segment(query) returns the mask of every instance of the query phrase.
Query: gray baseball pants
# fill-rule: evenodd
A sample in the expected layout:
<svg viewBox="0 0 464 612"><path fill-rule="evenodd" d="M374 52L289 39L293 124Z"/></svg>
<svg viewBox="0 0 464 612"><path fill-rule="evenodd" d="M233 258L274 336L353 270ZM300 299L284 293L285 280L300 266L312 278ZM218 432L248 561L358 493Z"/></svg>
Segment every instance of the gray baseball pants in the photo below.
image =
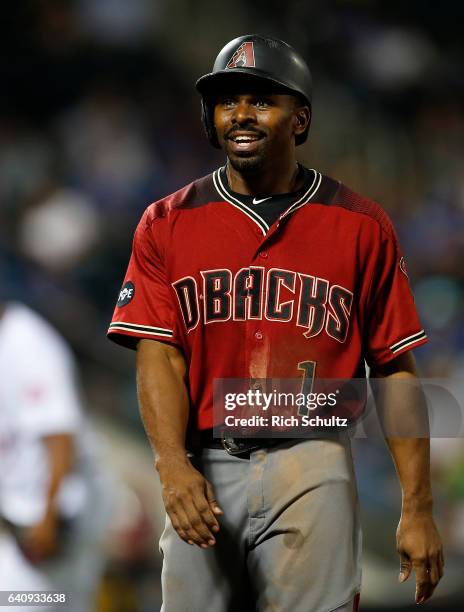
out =
<svg viewBox="0 0 464 612"><path fill-rule="evenodd" d="M203 449L200 456L191 457L192 464L212 483L218 503L225 513L220 519L221 530L216 536L216 545L206 550L189 545L179 538L168 517L160 542L160 550L163 556L162 583L163 601L162 612L233 612L240 610L267 612L354 612L354 601L360 589L361 572L360 567L361 543L357 495L350 444L347 440L312 439L297 441L286 441L272 448L255 450L248 458L231 456L221 449Z"/></svg>

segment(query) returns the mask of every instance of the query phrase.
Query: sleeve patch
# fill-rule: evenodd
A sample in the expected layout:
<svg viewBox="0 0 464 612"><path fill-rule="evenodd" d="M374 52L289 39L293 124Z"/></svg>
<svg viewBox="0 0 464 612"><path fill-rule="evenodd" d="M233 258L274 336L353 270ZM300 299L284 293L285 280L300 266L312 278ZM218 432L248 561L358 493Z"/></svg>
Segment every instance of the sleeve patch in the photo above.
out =
<svg viewBox="0 0 464 612"><path fill-rule="evenodd" d="M405 260L403 256L400 259L399 263L399 267L403 274L408 278L409 278L408 275Z"/></svg>
<svg viewBox="0 0 464 612"><path fill-rule="evenodd" d="M135 285L131 281L127 281L123 286L119 294L117 303L117 307L121 308L127 305L133 298L135 294Z"/></svg>

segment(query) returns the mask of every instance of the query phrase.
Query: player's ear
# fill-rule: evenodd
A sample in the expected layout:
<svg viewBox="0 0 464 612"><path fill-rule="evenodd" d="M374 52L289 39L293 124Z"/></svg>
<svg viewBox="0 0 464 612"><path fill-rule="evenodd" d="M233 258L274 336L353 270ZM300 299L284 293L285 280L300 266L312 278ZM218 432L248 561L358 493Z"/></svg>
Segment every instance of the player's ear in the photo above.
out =
<svg viewBox="0 0 464 612"><path fill-rule="evenodd" d="M294 132L295 136L302 134L306 131L309 125L311 116L310 108L306 105L301 105L296 102L294 112Z"/></svg>

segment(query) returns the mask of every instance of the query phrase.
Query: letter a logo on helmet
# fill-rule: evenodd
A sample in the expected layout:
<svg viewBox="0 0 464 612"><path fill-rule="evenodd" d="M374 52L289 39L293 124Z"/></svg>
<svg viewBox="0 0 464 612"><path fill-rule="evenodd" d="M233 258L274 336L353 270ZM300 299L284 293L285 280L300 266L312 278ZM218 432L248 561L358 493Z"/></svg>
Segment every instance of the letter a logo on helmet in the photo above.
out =
<svg viewBox="0 0 464 612"><path fill-rule="evenodd" d="M253 42L249 41L241 44L232 56L226 66L226 69L233 69L239 67L255 67L255 59Z"/></svg>

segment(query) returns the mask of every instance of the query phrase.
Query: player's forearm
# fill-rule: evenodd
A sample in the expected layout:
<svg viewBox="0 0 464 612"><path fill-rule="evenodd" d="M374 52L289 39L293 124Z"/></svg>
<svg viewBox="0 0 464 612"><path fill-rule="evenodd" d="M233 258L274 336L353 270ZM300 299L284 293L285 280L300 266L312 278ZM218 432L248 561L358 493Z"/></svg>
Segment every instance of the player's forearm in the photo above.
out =
<svg viewBox="0 0 464 612"><path fill-rule="evenodd" d="M417 375L415 363L412 353L405 353L382 368L372 371L372 377L380 379L376 393L377 410L385 432L386 441L394 462L402 490L403 504L403 511L432 511L432 497L430 477L430 447L427 408L424 395Z"/></svg>
<svg viewBox="0 0 464 612"><path fill-rule="evenodd" d="M402 500L403 512L414 511L424 511L431 512L432 508L432 496L430 476L430 447L429 440L425 438L410 439L404 438L387 438L386 440L396 468L400 482L402 491Z"/></svg>
<svg viewBox="0 0 464 612"><path fill-rule="evenodd" d="M185 379L186 365L181 353L174 347L151 340L141 340L137 349L137 386L139 406L145 430L155 456L157 466L179 458L185 458L185 442L189 413L189 402Z"/></svg>

